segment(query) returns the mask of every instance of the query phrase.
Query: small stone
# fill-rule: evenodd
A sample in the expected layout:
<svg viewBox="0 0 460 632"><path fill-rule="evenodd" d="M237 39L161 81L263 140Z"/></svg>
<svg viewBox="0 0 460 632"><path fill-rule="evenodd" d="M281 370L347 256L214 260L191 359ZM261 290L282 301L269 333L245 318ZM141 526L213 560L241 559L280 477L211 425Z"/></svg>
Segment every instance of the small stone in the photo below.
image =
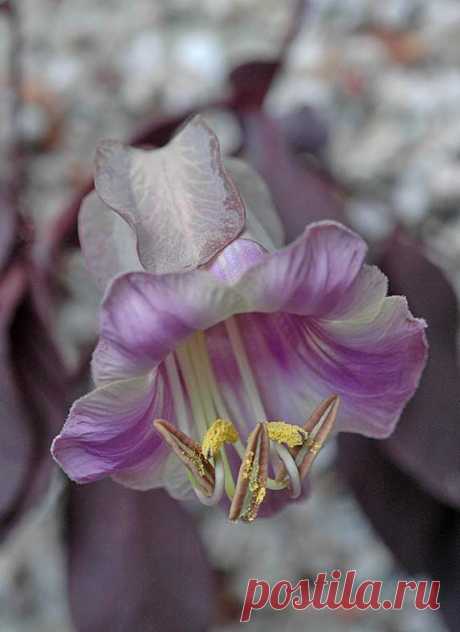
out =
<svg viewBox="0 0 460 632"><path fill-rule="evenodd" d="M439 165L433 172L430 179L429 186L430 192L436 205L443 207L447 207L460 204L460 162L450 163Z"/></svg>

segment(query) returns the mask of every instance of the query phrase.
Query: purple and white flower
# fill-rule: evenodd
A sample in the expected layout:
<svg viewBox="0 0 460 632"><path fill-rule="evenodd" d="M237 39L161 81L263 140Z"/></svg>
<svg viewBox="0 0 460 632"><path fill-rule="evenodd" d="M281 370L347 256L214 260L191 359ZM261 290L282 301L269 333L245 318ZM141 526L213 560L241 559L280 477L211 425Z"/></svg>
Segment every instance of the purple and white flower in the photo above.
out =
<svg viewBox="0 0 460 632"><path fill-rule="evenodd" d="M164 149L149 151L131 149L114 142L104 142L97 159L96 190L84 202L80 216L80 236L87 263L105 292L101 310L100 337L92 362L95 389L74 403L63 429L53 442L52 454L71 479L83 484L109 476L136 490L164 486L177 497L193 488L205 504L216 504L227 495L232 518L254 519L260 506L267 509L278 499L301 494L300 482L331 428L383 439L391 434L403 409L417 387L426 359L425 322L412 316L403 296L387 297L387 279L376 267L365 264L366 244L357 234L334 221L311 223L297 240L284 248L281 224L257 175L239 161L222 162L215 134L196 117Z"/></svg>

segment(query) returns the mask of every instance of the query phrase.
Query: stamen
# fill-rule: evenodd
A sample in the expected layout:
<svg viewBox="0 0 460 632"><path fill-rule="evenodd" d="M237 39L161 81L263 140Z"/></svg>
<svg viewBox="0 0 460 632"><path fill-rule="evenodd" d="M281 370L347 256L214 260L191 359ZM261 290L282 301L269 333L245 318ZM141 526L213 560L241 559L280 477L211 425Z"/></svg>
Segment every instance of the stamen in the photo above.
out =
<svg viewBox="0 0 460 632"><path fill-rule="evenodd" d="M222 418L230 419L231 416L218 387L217 381L207 347L206 339L203 331L199 331L193 336L195 349L200 359L200 364L207 378L208 387L211 393L218 416ZM231 409L238 410L239 405L232 390L231 389L226 391L226 397ZM239 419L238 422L247 427L246 419Z"/></svg>
<svg viewBox="0 0 460 632"><path fill-rule="evenodd" d="M215 466L215 483L214 490L211 496L207 496L201 492L198 488L194 487L195 493L201 503L207 506L213 506L219 503L223 495L224 490L225 476L224 464L221 459L217 459Z"/></svg>
<svg viewBox="0 0 460 632"><path fill-rule="evenodd" d="M305 423L303 427L305 431L309 432L313 436L322 424L332 405L336 403L338 404L340 400L339 395L331 395L320 403L314 410L309 418Z"/></svg>
<svg viewBox="0 0 460 632"><path fill-rule="evenodd" d="M188 416L187 407L179 374L174 353L170 353L166 358L165 363L166 370L172 392L176 418L179 428L184 432L188 432Z"/></svg>
<svg viewBox="0 0 460 632"><path fill-rule="evenodd" d="M311 468L313 462L326 440L334 425L336 419L340 398L336 395L332 395L319 404L302 428L306 438L301 446L295 446L289 449L289 453L294 460L301 480L305 477ZM276 481L284 481L288 475L290 479L289 469L282 458L283 465L277 473Z"/></svg>
<svg viewBox="0 0 460 632"><path fill-rule="evenodd" d="M298 446L302 446L308 437L308 433L304 429L299 426L280 421L268 422L267 427L269 437L271 440L280 444L284 443L291 448Z"/></svg>
<svg viewBox="0 0 460 632"><path fill-rule="evenodd" d="M301 480L307 475L317 455L333 428L336 420L340 401L339 397L335 396L326 412L321 417L319 421L315 426L307 443L308 452L303 459L298 465ZM309 422L307 422L306 427Z"/></svg>
<svg viewBox="0 0 460 632"><path fill-rule="evenodd" d="M201 365L199 354L196 353L194 342L196 336L192 336L190 342L186 346L186 352L188 356L191 368L193 372L196 386L200 399L207 428L209 428L212 423L217 416L212 396L209 387L206 374Z"/></svg>
<svg viewBox="0 0 460 632"><path fill-rule="evenodd" d="M316 456L319 452L323 445L323 443L319 441L315 441L315 440L311 438L307 440L306 444L309 452Z"/></svg>
<svg viewBox="0 0 460 632"><path fill-rule="evenodd" d="M218 415L228 416L224 403L220 395L208 355L203 332L198 332L188 339L184 349L182 359L184 363L185 370L190 372L189 381L193 388L197 389L199 393L190 393L191 399L195 398L199 402L201 414L199 418L201 434L204 437ZM223 461L225 490L230 500L233 496L234 490L233 477L226 453L223 446L219 453ZM202 422L204 417L204 425Z"/></svg>
<svg viewBox="0 0 460 632"><path fill-rule="evenodd" d="M207 429L205 409L201 401L199 387L191 361L187 351L187 345L184 344L177 347L176 354L183 377L186 384L187 390L189 396L194 420L198 426L201 436L203 436Z"/></svg>
<svg viewBox="0 0 460 632"><path fill-rule="evenodd" d="M238 432L233 424L229 421L221 419L216 419L207 431L202 442L202 452L206 458L213 457L219 452L225 443L235 443L239 438Z"/></svg>
<svg viewBox="0 0 460 632"><path fill-rule="evenodd" d="M238 325L234 317L226 319L225 324L229 338L233 348L235 359L241 374L242 381L247 391L254 413L256 420L261 421L267 419L256 382L249 362L241 335L239 331Z"/></svg>
<svg viewBox="0 0 460 632"><path fill-rule="evenodd" d="M265 497L268 472L269 439L265 423L259 423L249 437L244 457L240 469L234 495L229 512L229 520L234 521L241 519L250 522L256 518L259 508Z"/></svg>
<svg viewBox="0 0 460 632"><path fill-rule="evenodd" d="M205 505L215 505L221 500L224 490L231 502L229 517L231 521L242 520L250 522L255 519L268 489L276 491L288 488L292 498L298 498L302 491L301 481L306 476L335 423L339 401L338 396L330 396L317 407L303 427L282 421L265 421L266 416L257 384L236 319L231 317L225 323L229 340L254 417L239 419L237 427L230 421L229 409L235 413L241 408L230 388L221 393L210 357L204 332L196 332L166 358L165 367L173 396L175 417L178 428L167 421L157 420L153 424L187 469L197 498ZM232 444L241 461L236 487L226 451L226 444ZM237 429L247 424L251 425L258 421L244 449ZM268 464L271 454L276 460L276 479L268 478ZM187 431L192 419L191 430L201 438L201 445L182 431Z"/></svg>
<svg viewBox="0 0 460 632"><path fill-rule="evenodd" d="M275 449L285 468L289 478L289 486L290 496L293 500L300 496L302 490L298 467L294 459L289 451L283 445L276 443L275 445Z"/></svg>
<svg viewBox="0 0 460 632"><path fill-rule="evenodd" d="M189 471L201 492L207 497L211 497L215 488L215 473L213 465L206 459L202 453L201 446L179 430L170 423L164 420L155 420L153 424L163 438Z"/></svg>

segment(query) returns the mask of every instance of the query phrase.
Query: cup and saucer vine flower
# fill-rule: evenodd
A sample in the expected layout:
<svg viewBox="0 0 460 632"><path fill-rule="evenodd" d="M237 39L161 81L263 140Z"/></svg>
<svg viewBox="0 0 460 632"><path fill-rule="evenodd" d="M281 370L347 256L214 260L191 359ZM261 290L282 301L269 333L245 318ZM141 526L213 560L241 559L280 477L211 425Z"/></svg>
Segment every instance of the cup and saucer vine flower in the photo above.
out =
<svg viewBox="0 0 460 632"><path fill-rule="evenodd" d="M261 179L242 161L222 158L215 134L199 116L194 118L163 148L152 150L133 149L114 141L101 142L96 157L95 191L84 200L79 217L80 240L87 265L105 294L101 305L100 338L91 361L95 389L75 402L62 429L52 444L52 455L72 480L86 484L108 476L132 489L166 488L176 499L195 494L203 504L225 506L231 520L252 521L258 515L266 515L305 492L307 476L317 454L331 433L346 431L383 439L391 434L404 407L416 389L428 354L423 321L412 316L403 296L387 296L387 279L376 267L365 264L366 245L360 237L336 221L311 223L297 240L285 246L282 225Z"/></svg>

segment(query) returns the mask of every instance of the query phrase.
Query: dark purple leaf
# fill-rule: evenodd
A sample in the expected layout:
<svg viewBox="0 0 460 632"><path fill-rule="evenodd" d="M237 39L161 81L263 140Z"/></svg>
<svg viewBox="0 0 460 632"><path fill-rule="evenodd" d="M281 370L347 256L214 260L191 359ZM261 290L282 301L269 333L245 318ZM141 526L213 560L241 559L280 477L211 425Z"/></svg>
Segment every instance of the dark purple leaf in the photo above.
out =
<svg viewBox="0 0 460 632"><path fill-rule="evenodd" d="M228 79L233 91L229 106L241 113L250 110L257 110L261 109L276 76L282 69L290 49L304 23L305 18L310 7L310 0L297 0L293 8L288 27L283 39L279 50L275 58L271 60L255 60L243 63L233 68L229 75Z"/></svg>
<svg viewBox="0 0 460 632"><path fill-rule="evenodd" d="M460 507L460 374L457 361L456 335L458 323L457 301L454 291L440 269L428 260L419 246L400 235L396 235L386 250L380 265L389 278L391 293L405 295L413 313L417 316L425 318L428 324L429 360L416 394L406 408L394 434L383 443L383 447L391 458L403 469L417 478L425 489L447 503Z"/></svg>
<svg viewBox="0 0 460 632"><path fill-rule="evenodd" d="M351 434L342 434L339 438L339 467L375 529L403 567L413 574L433 578L441 581L440 601L442 614L451 630L456 631L458 627L458 595L460 591L460 512L440 502L427 492L390 460L382 449L382 442Z"/></svg>
<svg viewBox="0 0 460 632"><path fill-rule="evenodd" d="M0 533L3 534L5 528L11 521L28 473L32 450L32 443L30 435L29 420L16 383L11 363L11 354L10 327L18 306L22 299L26 286L25 271L19 266L12 268L5 274L0 283L0 469L2 476L2 483L0 487Z"/></svg>
<svg viewBox="0 0 460 632"><path fill-rule="evenodd" d="M198 632L207 630L213 617L214 601L211 573L191 518L183 508L163 491L135 492L107 480L83 487L72 485L67 526L68 530L70 593L71 609L78 632L99 632L106 630L112 632Z"/></svg>
<svg viewBox="0 0 460 632"><path fill-rule="evenodd" d="M11 251L14 242L17 217L12 205L4 194L0 192L0 272L6 263Z"/></svg>
<svg viewBox="0 0 460 632"><path fill-rule="evenodd" d="M30 269L27 287L25 283L25 272L17 267L11 269L3 281L0 290L2 301L2 333L0 421L0 468L2 473L0 531L3 536L25 515L27 511L38 503L48 491L51 477L55 467L49 452L51 439L61 425L68 407L68 386L66 382L67 373L57 352L48 330L41 317L34 296L39 290L29 288L35 284L34 274Z"/></svg>
<svg viewBox="0 0 460 632"><path fill-rule="evenodd" d="M141 125L130 137L128 144L139 147L161 147L168 144L178 129L201 110L206 109L228 109L231 105L231 99L226 98L214 101L183 111L180 115L175 116L157 116Z"/></svg>
<svg viewBox="0 0 460 632"><path fill-rule="evenodd" d="M291 241L298 236L309 222L324 219L341 219L343 210L343 204L335 187L309 165L293 154L289 147L279 124L266 113L247 113L243 118L245 141L245 147L249 160L265 180L270 190L286 231L287 240Z"/></svg>
<svg viewBox="0 0 460 632"><path fill-rule="evenodd" d="M138 131L134 133L130 140L130 144L136 146L149 145L155 147L160 147L167 144L177 129L191 116L196 112L193 109L178 116L169 118L161 117L157 117L140 127Z"/></svg>
<svg viewBox="0 0 460 632"><path fill-rule="evenodd" d="M44 442L48 441L61 426L69 403L69 394L68 371L64 365L47 326L43 321L32 292L22 303L17 311L11 327L11 344L14 351L12 358L12 364L20 391L29 413L34 422L34 426L40 426L40 434Z"/></svg>
<svg viewBox="0 0 460 632"><path fill-rule="evenodd" d="M11 331L11 339L14 352L12 358L16 382L20 391L29 419L30 433L34 445L29 475L20 508L21 514L40 501L47 491L55 466L49 451L52 438L61 426L69 405L69 387L67 370L60 357L48 330L38 314L32 298L28 297L18 309Z"/></svg>
<svg viewBox="0 0 460 632"><path fill-rule="evenodd" d="M317 155L326 147L329 135L325 120L320 115L315 109L307 105L297 109L282 117L279 121L287 143L294 152L302 152Z"/></svg>
<svg viewBox="0 0 460 632"><path fill-rule="evenodd" d="M11 12L11 4L9 0L0 0L0 12L3 12L7 13Z"/></svg>
<svg viewBox="0 0 460 632"><path fill-rule="evenodd" d="M382 442L343 432L339 437L339 465L357 498L376 529L401 563L412 573L423 573L427 566L433 563L435 554L432 544L436 535L440 518L440 504L435 498L430 496L388 459L380 447ZM399 526L392 531L391 527L395 523Z"/></svg>
<svg viewBox="0 0 460 632"><path fill-rule="evenodd" d="M232 99L234 108L241 111L261 108L278 70L280 66L280 59L270 61L255 61L244 63L234 68L229 75L229 81L233 91Z"/></svg>

